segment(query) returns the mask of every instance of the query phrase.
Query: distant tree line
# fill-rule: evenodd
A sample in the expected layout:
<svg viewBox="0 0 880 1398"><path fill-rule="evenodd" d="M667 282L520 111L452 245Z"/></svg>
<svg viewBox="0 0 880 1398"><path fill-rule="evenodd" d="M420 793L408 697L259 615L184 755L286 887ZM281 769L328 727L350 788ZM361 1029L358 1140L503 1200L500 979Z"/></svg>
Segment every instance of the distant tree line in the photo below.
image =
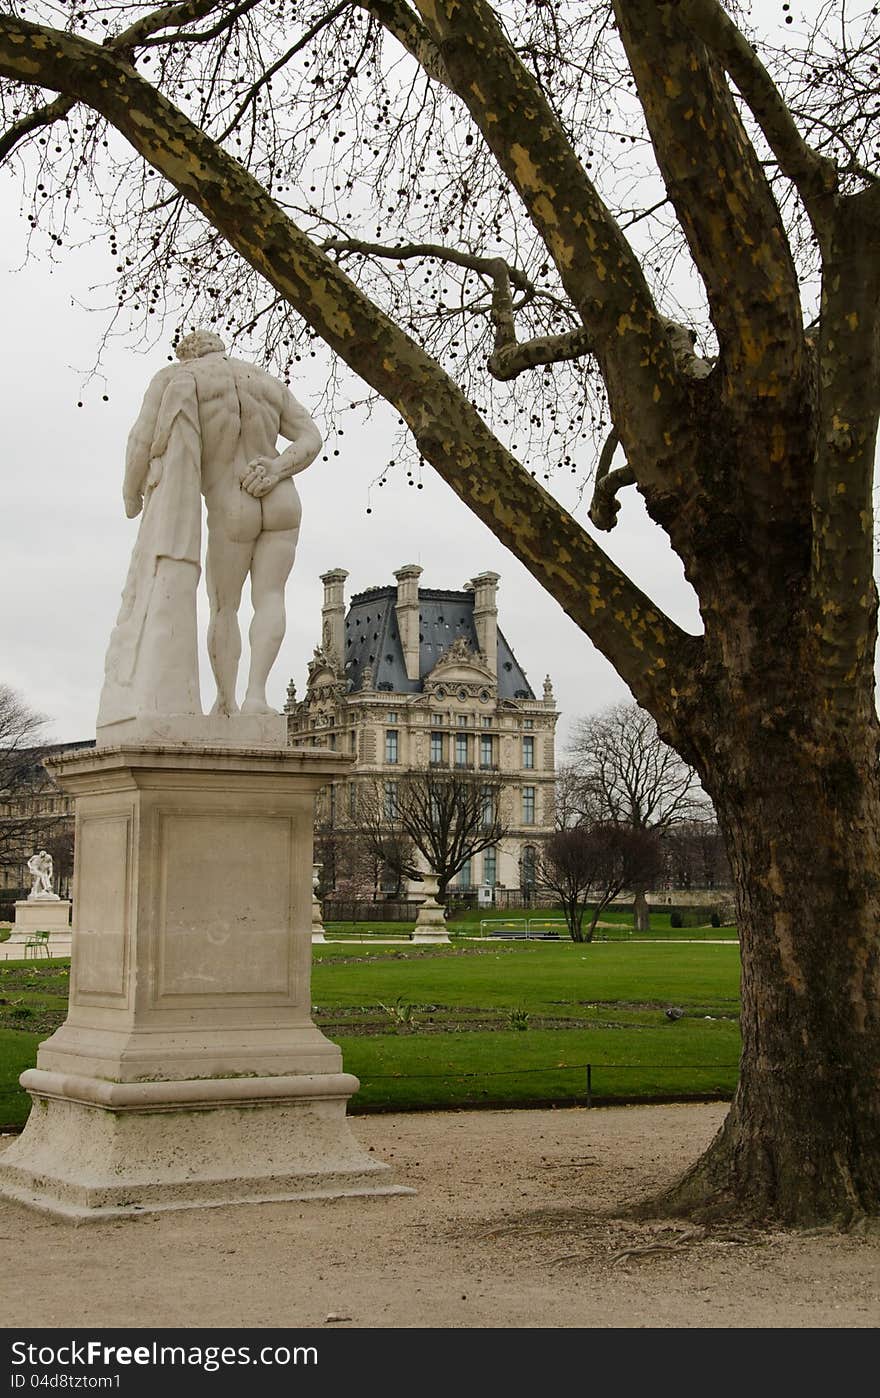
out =
<svg viewBox="0 0 880 1398"><path fill-rule="evenodd" d="M654 718L635 703L619 703L580 721L569 749L569 759L558 771L556 833L545 842L538 865L539 883L559 898L573 939L590 941L603 908L626 891L632 895L636 930L647 931L651 922L647 894L657 887L713 889L729 886L730 876L726 853L712 807L693 769L660 738ZM585 933L583 920L588 905L593 911Z"/></svg>

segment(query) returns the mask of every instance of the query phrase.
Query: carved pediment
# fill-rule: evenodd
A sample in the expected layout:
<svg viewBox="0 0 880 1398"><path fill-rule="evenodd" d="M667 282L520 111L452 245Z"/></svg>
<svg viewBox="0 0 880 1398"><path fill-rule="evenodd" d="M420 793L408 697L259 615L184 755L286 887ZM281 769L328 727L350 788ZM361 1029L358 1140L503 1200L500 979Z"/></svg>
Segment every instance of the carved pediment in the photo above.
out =
<svg viewBox="0 0 880 1398"><path fill-rule="evenodd" d="M426 678L424 690L429 691L439 686L450 687L458 685L495 688L496 679L485 656L470 647L464 637L459 636L450 644Z"/></svg>
<svg viewBox="0 0 880 1398"><path fill-rule="evenodd" d="M307 692L310 700L325 694L341 695L347 692L348 685L343 669L321 645L315 647L313 657L308 664Z"/></svg>

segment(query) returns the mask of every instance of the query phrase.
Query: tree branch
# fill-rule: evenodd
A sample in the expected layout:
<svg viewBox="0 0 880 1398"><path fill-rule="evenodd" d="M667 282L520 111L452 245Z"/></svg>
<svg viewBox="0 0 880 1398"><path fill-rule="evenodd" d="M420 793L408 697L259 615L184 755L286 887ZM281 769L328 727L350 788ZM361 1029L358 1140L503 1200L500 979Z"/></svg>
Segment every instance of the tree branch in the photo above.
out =
<svg viewBox="0 0 880 1398"><path fill-rule="evenodd" d="M55 121L65 116L75 106L75 98L64 96L55 99L51 102L42 106L13 124L0 138L0 160L5 159L19 142L35 131L50 125Z"/></svg>
<svg viewBox="0 0 880 1398"><path fill-rule="evenodd" d="M328 238L319 245L325 251L358 253L367 256L375 256L398 261L421 258L431 258L452 263L477 272L495 282L505 279L520 290L534 293L535 289L531 281L521 270L510 266L503 258L489 258L433 243L389 245L373 243L358 239L344 238Z"/></svg>
<svg viewBox="0 0 880 1398"><path fill-rule="evenodd" d="M524 371L538 366L580 358L595 351L594 337L587 329L580 327L567 332L539 337L527 341L510 343L506 341L499 346L497 338L495 350L486 362L492 376L501 381L511 380Z"/></svg>
<svg viewBox="0 0 880 1398"><path fill-rule="evenodd" d="M609 395L614 418L627 438L628 456L641 481L662 481L667 468L682 461L680 417L681 389L670 352L639 261L585 171L534 76L525 68L505 35L491 6L483 0L414 0L442 55L451 87L464 102L502 170L521 197L533 223L555 261L563 285L580 320L588 328Z"/></svg>
<svg viewBox="0 0 880 1398"><path fill-rule="evenodd" d="M194 36L183 34L178 30L174 34L156 37L155 30L194 22L216 9L224 0L185 0L185 3L165 6L143 17L127 29L107 40L104 46L130 58L134 48L183 40L194 42L214 37L232 22L257 4L260 0L245 0L226 15L208 32ZM76 97L59 97L39 108L11 126L0 140L0 160L6 158L18 143L33 132L66 116L76 104Z"/></svg>
<svg viewBox="0 0 880 1398"><path fill-rule="evenodd" d="M614 0L614 9L664 181L706 289L712 319L718 335L728 390L754 397L776 398L797 385L804 352L798 281L782 219L769 184L743 126L721 65L691 28L680 3L659 4L654 0Z"/></svg>
<svg viewBox="0 0 880 1398"><path fill-rule="evenodd" d="M611 462L620 442L620 436L613 428L603 446L596 472L596 476L592 500L589 511L589 518L597 528L609 533L615 526L620 506L616 496L619 489L635 483L635 476L630 467L626 465L613 471L610 470Z"/></svg>
<svg viewBox="0 0 880 1398"><path fill-rule="evenodd" d="M244 0L223 16L210 29L193 33L185 33L179 29L171 34L160 34L151 32L154 28L193 22L216 9L221 0L191 0L188 4L167 7L167 11L159 11L134 25L124 35L130 45L148 47L178 43L202 43L217 37L233 23L256 6L261 0ZM157 19L162 13L166 16L160 26L150 24L151 20Z"/></svg>
<svg viewBox="0 0 880 1398"><path fill-rule="evenodd" d="M582 327L562 334L540 337L524 342L516 341L512 284L530 300L538 294L537 289L525 273L498 257L484 257L434 243L404 244L393 246L373 243L358 239L333 237L325 240L320 245L325 252L354 253L400 261L422 258L433 258L472 270L492 281L492 301L490 315L495 331L494 349L486 364L491 374L500 381L511 380L524 371L537 366L581 357L593 349L593 337Z"/></svg>
<svg viewBox="0 0 880 1398"><path fill-rule="evenodd" d="M271 82L272 77L303 49L325 28L344 11L352 5L353 0L341 0L331 10L309 28L293 45L262 73L258 81L252 85L234 116L216 138L219 143L225 140L232 132L238 124L248 107L252 105L259 92Z"/></svg>
<svg viewBox="0 0 880 1398"><path fill-rule="evenodd" d="M750 44L716 0L671 0L690 26L723 65L758 123L782 171L794 184L818 234L825 235L830 202L837 191L838 177L834 163L811 149L803 139L785 102L772 79Z"/></svg>
<svg viewBox="0 0 880 1398"><path fill-rule="evenodd" d="M423 24L403 0L356 0L361 7L375 18L418 62L427 76L448 87L449 79L440 49Z"/></svg>
<svg viewBox="0 0 880 1398"><path fill-rule="evenodd" d="M148 83L141 74L108 50L72 34L36 26L10 16L0 16L0 74L45 88L72 91L112 123L147 162L160 173L368 384L394 405L410 427L420 451L469 508L506 544L604 653L636 695L672 720L679 686L693 673L703 642L681 630L652 603L499 442L467 398L441 367L365 296L280 208L254 177Z"/></svg>

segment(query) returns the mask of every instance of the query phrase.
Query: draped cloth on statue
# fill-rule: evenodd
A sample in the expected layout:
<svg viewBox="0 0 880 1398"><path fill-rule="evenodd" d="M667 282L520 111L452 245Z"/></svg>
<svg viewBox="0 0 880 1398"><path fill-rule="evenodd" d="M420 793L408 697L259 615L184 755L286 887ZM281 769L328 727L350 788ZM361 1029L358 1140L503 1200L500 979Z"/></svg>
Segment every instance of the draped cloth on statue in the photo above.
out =
<svg viewBox="0 0 880 1398"><path fill-rule="evenodd" d="M182 366L167 384L161 401L151 448L141 521L122 595L122 604L108 646L98 720L99 727L146 715L201 714L196 619L196 594L200 571L201 523L201 437L195 377Z"/></svg>

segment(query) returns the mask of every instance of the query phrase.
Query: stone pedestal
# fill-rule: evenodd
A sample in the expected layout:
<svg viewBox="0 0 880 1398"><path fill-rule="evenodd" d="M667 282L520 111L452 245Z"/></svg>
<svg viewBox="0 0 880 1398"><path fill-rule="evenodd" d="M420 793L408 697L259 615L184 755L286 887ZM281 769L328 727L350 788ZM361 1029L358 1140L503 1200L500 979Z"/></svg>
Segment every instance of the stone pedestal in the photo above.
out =
<svg viewBox="0 0 880 1398"><path fill-rule="evenodd" d="M13 942L24 942L36 931L48 931L52 933L61 933L66 937L70 935L70 900L57 898L31 898L16 901L14 928L9 940Z"/></svg>
<svg viewBox="0 0 880 1398"><path fill-rule="evenodd" d="M436 900L439 878L433 874L424 874L421 880L425 893L423 900L419 908L413 934L413 943L450 943L443 907Z"/></svg>
<svg viewBox="0 0 880 1398"><path fill-rule="evenodd" d="M71 753L51 764L57 781L77 798L74 899L77 909L68 1018L38 1051L37 1066L21 1077L34 1103L25 1131L0 1160L0 1193L73 1218L116 1216L150 1210L245 1201L397 1192L388 1167L361 1149L349 1132L344 1107L359 1081L342 1071L341 1053L310 1019L310 969L313 805L315 792L349 765L343 755L291 749L246 749L140 745Z"/></svg>

